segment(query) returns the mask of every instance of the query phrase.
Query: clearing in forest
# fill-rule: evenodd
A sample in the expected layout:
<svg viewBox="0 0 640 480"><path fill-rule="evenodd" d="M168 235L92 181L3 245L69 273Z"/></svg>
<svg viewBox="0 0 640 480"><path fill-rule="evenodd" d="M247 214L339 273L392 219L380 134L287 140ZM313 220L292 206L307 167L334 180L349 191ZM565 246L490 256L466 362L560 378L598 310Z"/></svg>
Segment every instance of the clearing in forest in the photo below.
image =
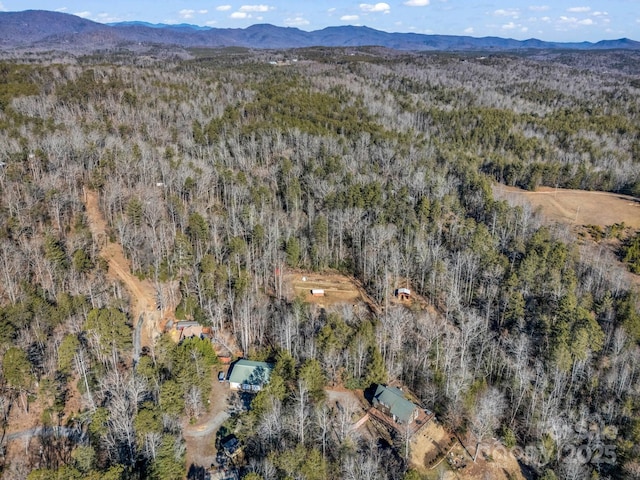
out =
<svg viewBox="0 0 640 480"><path fill-rule="evenodd" d="M342 304L349 304L354 305L363 302L376 312L379 308L356 280L341 274L333 272L310 272L298 271L283 274L288 299L301 298L308 303L312 303L325 307Z"/></svg>
<svg viewBox="0 0 640 480"><path fill-rule="evenodd" d="M389 289L388 304L391 305L402 305L412 310L426 310L435 315L438 314L437 313L433 305L423 296L417 293L417 291L411 283L409 279L403 278L394 283L392 282L388 284Z"/></svg>
<svg viewBox="0 0 640 480"><path fill-rule="evenodd" d="M450 436L441 425L434 420L432 420L411 438L410 447L410 463L413 465L422 469L434 466L439 460L443 458L451 447L450 442Z"/></svg>
<svg viewBox="0 0 640 480"><path fill-rule="evenodd" d="M412 437L410 445L410 456L409 460L412 466L430 478L442 478L446 480L481 480L487 478L502 480L508 480L512 479L525 480L520 467L516 458L505 448L491 449L490 455L479 454L474 464L472 456L473 451L468 451L446 430L436 421L432 421Z"/></svg>
<svg viewBox="0 0 640 480"><path fill-rule="evenodd" d="M606 226L624 222L628 226L636 229L640 227L640 199L631 196L607 192L559 189L548 187L540 187L535 191L528 191L513 187L499 185L494 188L498 196L524 198L536 209L540 209L542 213L548 220L573 225L593 225Z"/></svg>

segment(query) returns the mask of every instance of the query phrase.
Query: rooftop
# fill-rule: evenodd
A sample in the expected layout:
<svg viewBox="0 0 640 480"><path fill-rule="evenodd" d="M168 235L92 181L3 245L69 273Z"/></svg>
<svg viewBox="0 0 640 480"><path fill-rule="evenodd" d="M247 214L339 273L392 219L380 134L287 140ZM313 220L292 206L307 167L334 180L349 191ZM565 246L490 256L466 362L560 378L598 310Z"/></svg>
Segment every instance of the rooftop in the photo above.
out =
<svg viewBox="0 0 640 480"><path fill-rule="evenodd" d="M412 415L417 406L406 398L401 390L395 387L380 385L379 384L373 398L373 402L374 406L380 404L388 408L391 414L401 423L409 423L413 419Z"/></svg>
<svg viewBox="0 0 640 480"><path fill-rule="evenodd" d="M241 359L234 364L228 381L233 384L257 386L261 386L268 383L273 366L273 365L265 362L253 361Z"/></svg>

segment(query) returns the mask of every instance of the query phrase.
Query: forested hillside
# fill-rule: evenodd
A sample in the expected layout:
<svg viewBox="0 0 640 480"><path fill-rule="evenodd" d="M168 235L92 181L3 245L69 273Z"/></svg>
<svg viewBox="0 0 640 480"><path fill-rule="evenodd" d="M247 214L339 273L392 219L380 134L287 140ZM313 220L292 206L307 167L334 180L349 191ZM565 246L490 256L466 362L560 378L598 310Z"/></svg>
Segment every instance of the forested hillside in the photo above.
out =
<svg viewBox="0 0 640 480"><path fill-rule="evenodd" d="M5 434L20 430L13 420L37 414L39 426L65 426L64 435L43 436L42 446L17 455L3 455L2 479L182 479L186 474L181 420L205 411L217 357L210 341L196 338L177 344L163 336L133 363L133 313L126 289L108 277L108 264L88 226L83 191L96 190L111 233L107 241L121 243L136 275L157 285L158 308L175 307L176 315L230 333L247 357L276 363L270 385L224 427L244 442L243 474L252 479L416 479L401 449L387 448L338 428L345 413L327 408L323 386L339 384L354 389L395 380L406 386L452 431L479 439L499 438L507 447L536 445L541 458L525 458L532 478L640 478L640 300L622 270L625 257L637 273L637 238L631 237L616 254L589 239L578 238L568 225L548 225L530 208L493 198L494 183L533 189L542 185L640 195L640 90L638 53L564 53L551 57L398 54L384 51L314 49L256 54L237 49L191 52L190 58L163 60L124 53L97 57L31 56L0 62L0 410ZM283 296L279 274L296 271L339 271L358 280L380 308L366 311L348 306L326 310ZM408 284L432 307L409 309L389 302L395 288ZM589 458L567 454L566 445L589 448ZM170 281L180 288L167 296ZM272 66L267 60L295 60Z"/></svg>

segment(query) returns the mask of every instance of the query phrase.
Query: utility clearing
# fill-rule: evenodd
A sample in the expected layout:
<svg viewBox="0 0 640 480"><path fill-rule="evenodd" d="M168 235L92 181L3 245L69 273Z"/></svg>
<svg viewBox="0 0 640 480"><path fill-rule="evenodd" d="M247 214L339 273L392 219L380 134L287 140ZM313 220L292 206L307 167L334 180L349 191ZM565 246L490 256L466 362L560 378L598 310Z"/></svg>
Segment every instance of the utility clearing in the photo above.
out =
<svg viewBox="0 0 640 480"><path fill-rule="evenodd" d="M155 337L160 335L159 327L162 315L156 308L156 291L150 280L141 280L131 273L130 263L124 254L122 246L117 242L109 242L107 223L99 207L97 191L85 189L85 205L88 224L94 240L100 249L100 254L108 263L109 268L107 275L110 279L121 282L126 288L131 298L131 316L135 332L136 350L146 347L150 347Z"/></svg>

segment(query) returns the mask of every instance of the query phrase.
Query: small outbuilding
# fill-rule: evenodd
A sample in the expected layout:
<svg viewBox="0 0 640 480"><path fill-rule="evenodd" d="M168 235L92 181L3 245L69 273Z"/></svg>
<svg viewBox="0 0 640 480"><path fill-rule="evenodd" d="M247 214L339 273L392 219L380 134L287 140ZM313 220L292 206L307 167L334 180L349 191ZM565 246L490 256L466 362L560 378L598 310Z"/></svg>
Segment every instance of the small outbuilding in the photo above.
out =
<svg viewBox="0 0 640 480"><path fill-rule="evenodd" d="M238 390L248 392L258 392L269 382L270 376L273 369L273 365L265 362L252 361L244 359L240 359L232 367L229 377L229 385L231 390Z"/></svg>
<svg viewBox="0 0 640 480"><path fill-rule="evenodd" d="M325 291L322 289L311 289L311 295L315 297L324 297L325 295Z"/></svg>
<svg viewBox="0 0 640 480"><path fill-rule="evenodd" d="M410 289L406 288L398 288L396 291L396 296L401 300L409 300L411 295Z"/></svg>
<svg viewBox="0 0 640 480"><path fill-rule="evenodd" d="M193 337L203 337L205 327L195 321L179 321L173 324L176 332L178 332L178 341L182 341L183 339Z"/></svg>

